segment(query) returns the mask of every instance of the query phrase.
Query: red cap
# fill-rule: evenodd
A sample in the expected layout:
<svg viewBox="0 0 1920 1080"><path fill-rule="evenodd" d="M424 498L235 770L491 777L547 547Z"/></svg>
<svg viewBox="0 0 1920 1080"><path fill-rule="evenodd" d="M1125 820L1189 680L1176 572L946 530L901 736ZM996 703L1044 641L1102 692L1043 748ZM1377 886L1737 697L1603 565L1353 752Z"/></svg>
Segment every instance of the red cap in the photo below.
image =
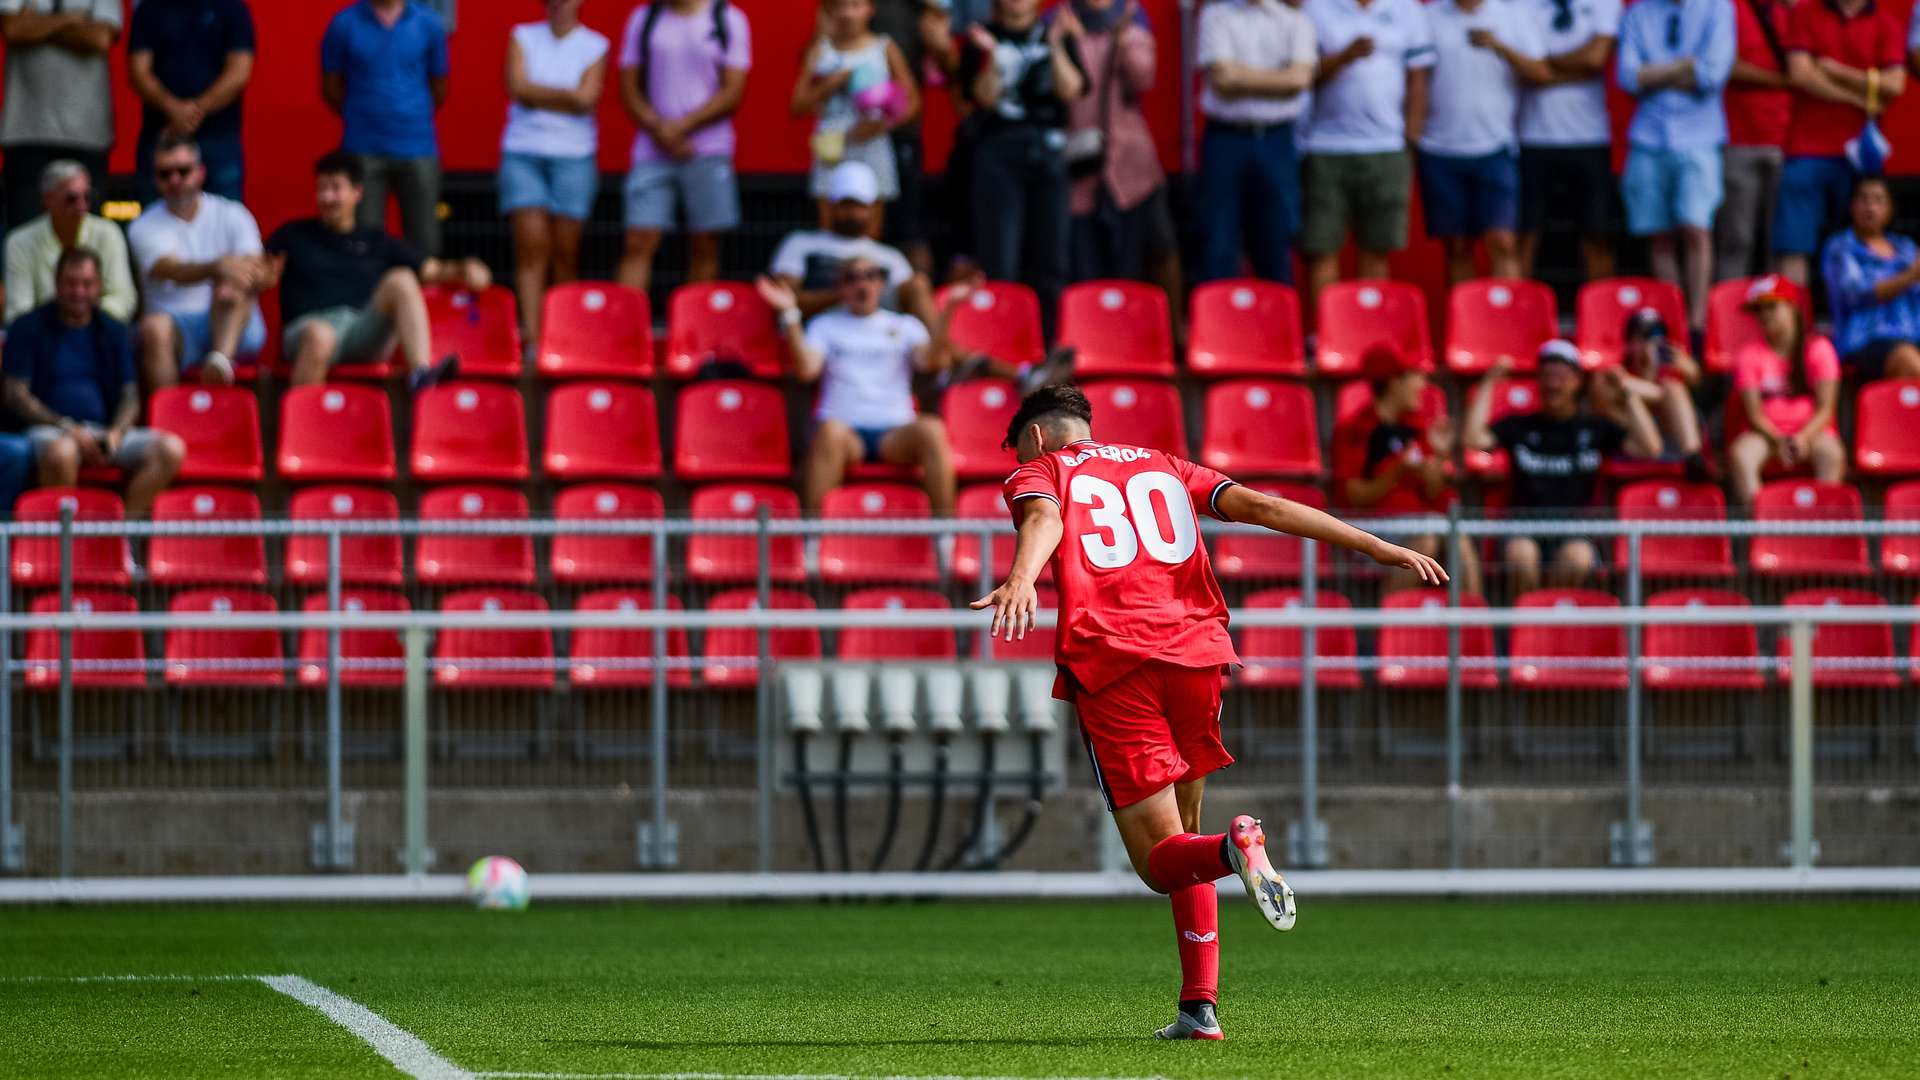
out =
<svg viewBox="0 0 1920 1080"><path fill-rule="evenodd" d="M1780 274L1767 274L1754 279L1748 287L1744 300L1744 307L1753 308L1771 302L1784 302L1802 308L1806 304L1804 290L1789 278Z"/></svg>
<svg viewBox="0 0 1920 1080"><path fill-rule="evenodd" d="M1418 368L1417 364L1410 360L1397 345L1387 342L1380 342L1368 347L1362 356L1359 366L1361 377L1369 382L1377 382L1393 378Z"/></svg>

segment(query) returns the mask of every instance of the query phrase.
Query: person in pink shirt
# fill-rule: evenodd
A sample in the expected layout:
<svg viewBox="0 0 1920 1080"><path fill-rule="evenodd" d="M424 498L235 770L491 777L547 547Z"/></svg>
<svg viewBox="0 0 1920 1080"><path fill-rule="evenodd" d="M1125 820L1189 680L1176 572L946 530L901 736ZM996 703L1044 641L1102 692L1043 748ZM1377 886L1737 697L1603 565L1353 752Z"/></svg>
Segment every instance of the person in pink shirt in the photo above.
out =
<svg viewBox="0 0 1920 1080"><path fill-rule="evenodd" d="M1729 415L1729 432L1736 432L1729 445L1732 487L1738 504L1750 508L1761 485L1761 469L1771 462L1792 470L1810 469L1820 482L1840 482L1844 477L1847 456L1834 422L1839 396L1840 360L1829 338L1807 332L1804 290L1783 274L1772 274L1757 278L1747 292L1746 304L1760 319L1764 338L1747 343L1735 356L1734 388L1737 400Z"/></svg>

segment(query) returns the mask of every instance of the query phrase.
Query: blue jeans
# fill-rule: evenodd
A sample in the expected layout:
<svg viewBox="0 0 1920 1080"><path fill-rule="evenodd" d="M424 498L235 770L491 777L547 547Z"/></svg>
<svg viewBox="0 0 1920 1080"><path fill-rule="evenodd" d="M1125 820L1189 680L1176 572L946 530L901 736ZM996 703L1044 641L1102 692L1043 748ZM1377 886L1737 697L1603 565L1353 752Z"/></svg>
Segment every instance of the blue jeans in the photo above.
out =
<svg viewBox="0 0 1920 1080"><path fill-rule="evenodd" d="M241 137L237 132L230 135L195 135L207 173L204 191L244 203L244 152ZM159 136L159 130L143 128L137 144L136 187L137 197L144 207L159 198L153 171L153 155Z"/></svg>
<svg viewBox="0 0 1920 1080"><path fill-rule="evenodd" d="M1292 250L1300 219L1300 181L1293 123L1284 123L1253 130L1209 122L1203 138L1196 196L1200 237L1199 282L1239 277L1242 240L1256 277L1292 284Z"/></svg>

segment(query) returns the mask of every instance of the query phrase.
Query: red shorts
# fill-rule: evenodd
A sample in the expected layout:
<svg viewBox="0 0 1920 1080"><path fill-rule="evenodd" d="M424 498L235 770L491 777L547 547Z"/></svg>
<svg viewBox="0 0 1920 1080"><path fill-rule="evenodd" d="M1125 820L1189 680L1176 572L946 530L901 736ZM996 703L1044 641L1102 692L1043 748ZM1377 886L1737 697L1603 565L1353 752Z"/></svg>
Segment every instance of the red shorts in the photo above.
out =
<svg viewBox="0 0 1920 1080"><path fill-rule="evenodd" d="M1219 667L1191 668L1150 660L1096 693L1071 687L1083 739L1109 811L1137 803L1174 783L1207 775L1234 763L1220 738L1221 674Z"/></svg>

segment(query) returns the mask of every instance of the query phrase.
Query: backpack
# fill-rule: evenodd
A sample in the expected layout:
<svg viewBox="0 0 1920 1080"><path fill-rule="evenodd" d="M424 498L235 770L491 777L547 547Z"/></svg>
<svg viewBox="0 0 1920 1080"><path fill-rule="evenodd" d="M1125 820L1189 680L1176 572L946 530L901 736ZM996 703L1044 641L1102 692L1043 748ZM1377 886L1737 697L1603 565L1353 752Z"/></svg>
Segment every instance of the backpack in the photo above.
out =
<svg viewBox="0 0 1920 1080"><path fill-rule="evenodd" d="M667 0L653 0L649 3L640 28L637 45L640 60L638 82L642 95L650 98L651 40L657 23ZM726 17L729 0L713 0L711 7L712 30L711 36L719 45L723 54L730 46L730 34Z"/></svg>

